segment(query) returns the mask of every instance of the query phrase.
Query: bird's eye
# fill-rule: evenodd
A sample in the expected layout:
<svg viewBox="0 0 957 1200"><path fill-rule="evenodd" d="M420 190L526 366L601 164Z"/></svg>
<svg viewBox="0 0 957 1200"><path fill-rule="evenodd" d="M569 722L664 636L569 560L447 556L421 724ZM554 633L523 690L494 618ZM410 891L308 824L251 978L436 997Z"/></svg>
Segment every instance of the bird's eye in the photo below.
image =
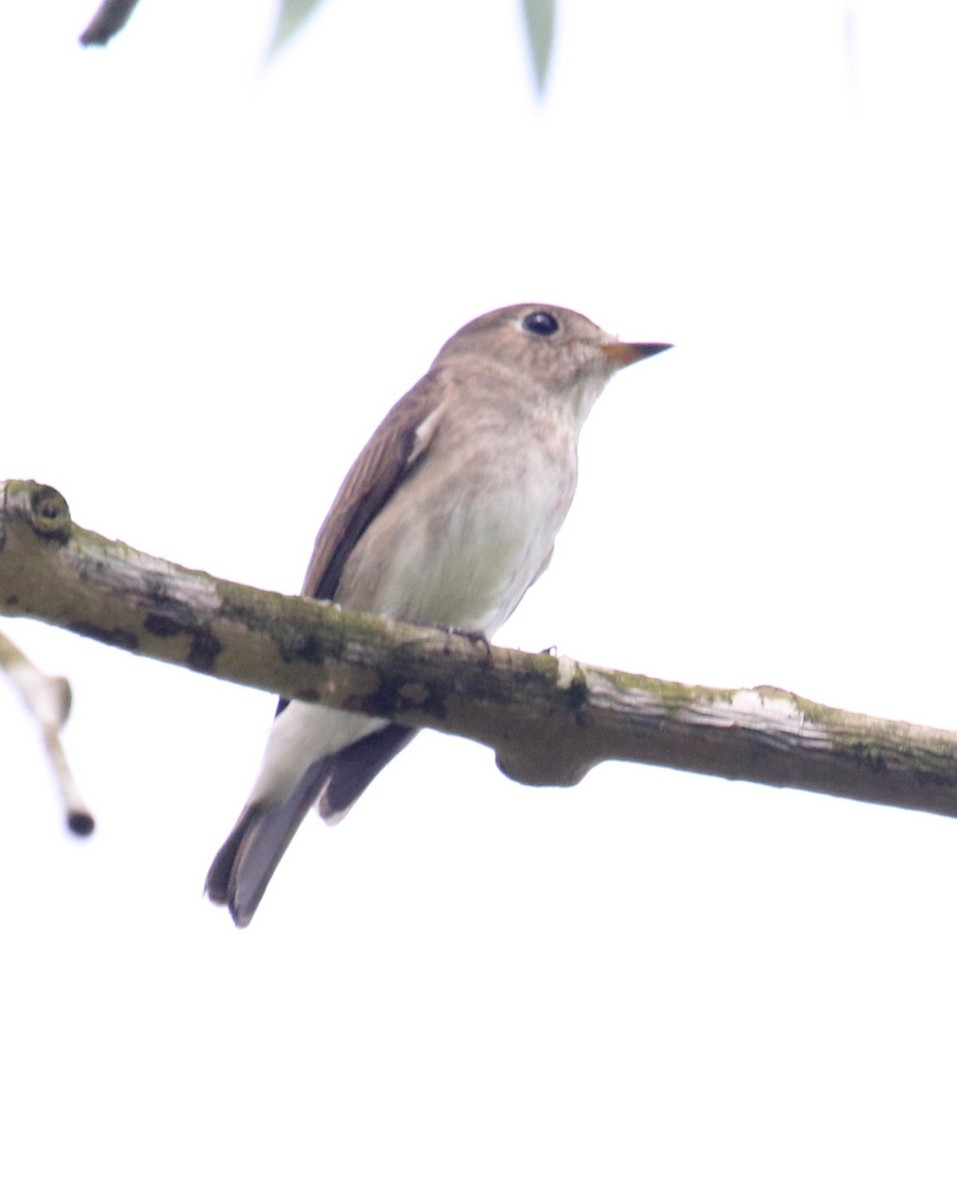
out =
<svg viewBox="0 0 957 1200"><path fill-rule="evenodd" d="M522 323L524 329L537 336L546 337L554 335L559 330L559 322L554 315L546 311L537 311L526 316Z"/></svg>

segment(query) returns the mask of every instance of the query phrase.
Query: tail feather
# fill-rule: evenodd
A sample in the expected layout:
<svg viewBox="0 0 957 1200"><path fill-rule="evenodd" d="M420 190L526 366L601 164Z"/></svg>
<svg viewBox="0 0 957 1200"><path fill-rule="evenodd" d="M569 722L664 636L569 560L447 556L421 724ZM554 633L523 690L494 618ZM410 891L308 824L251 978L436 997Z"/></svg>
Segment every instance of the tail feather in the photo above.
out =
<svg viewBox="0 0 957 1200"><path fill-rule="evenodd" d="M331 823L341 819L378 772L415 736L416 730L389 724L351 742L342 749L313 760L289 791L289 774L284 778L274 771L264 773L254 795L212 863L206 879L206 892L213 903L227 906L236 925L243 928L251 922L274 871L309 809L318 798L320 814Z"/></svg>
<svg viewBox="0 0 957 1200"><path fill-rule="evenodd" d="M329 773L331 758L315 760L307 769L288 798L280 801L254 800L245 808L236 825L214 859L206 878L206 892L213 903L227 906L236 925L242 927L248 925L256 911L274 871Z"/></svg>

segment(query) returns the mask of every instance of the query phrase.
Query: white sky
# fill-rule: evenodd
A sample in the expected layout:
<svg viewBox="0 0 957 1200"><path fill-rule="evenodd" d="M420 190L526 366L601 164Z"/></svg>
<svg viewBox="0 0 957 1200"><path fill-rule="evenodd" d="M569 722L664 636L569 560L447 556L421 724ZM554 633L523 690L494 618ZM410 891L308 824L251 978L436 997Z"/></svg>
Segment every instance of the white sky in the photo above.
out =
<svg viewBox="0 0 957 1200"><path fill-rule="evenodd" d="M272 4L147 0L107 51L81 51L75 41L96 0L8 5L0 48L1 477L35 477L62 490L78 522L157 554L262 586L297 591L315 530L348 465L379 419L465 319L498 305L531 299L573 306L627 338L675 341L676 350L623 374L602 398L583 437L580 492L550 569L498 640L689 682L787 687L824 703L953 728L954 628L955 14L945 3L564 0L547 101L535 103L515 4L327 0L302 38L264 72ZM1 841L0 1195L124 1196L953 1196L957 1187L957 825L945 819L611 763L571 791L526 790L504 780L483 748L426 734L384 773L338 829L307 821L246 933L200 897L206 867L244 801L269 723L272 700L23 622L4 629L76 690L67 749L100 827L87 845L65 836L35 734L8 689L0 688L5 833Z"/></svg>

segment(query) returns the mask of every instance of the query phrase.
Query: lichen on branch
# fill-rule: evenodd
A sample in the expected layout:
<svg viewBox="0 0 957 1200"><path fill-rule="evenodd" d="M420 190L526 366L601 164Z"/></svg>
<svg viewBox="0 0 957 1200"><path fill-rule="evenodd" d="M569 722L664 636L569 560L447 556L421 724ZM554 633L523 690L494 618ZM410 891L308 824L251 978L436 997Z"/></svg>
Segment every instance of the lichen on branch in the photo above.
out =
<svg viewBox="0 0 957 1200"><path fill-rule="evenodd" d="M957 816L957 734L826 708L778 688L710 688L674 683L578 663L566 658L493 647L455 632L402 624L326 602L257 590L151 556L73 524L66 501L52 487L15 480L0 486L0 614L33 617L128 651L285 696L468 737L493 748L502 771L518 781L538 785L573 785L600 761L621 759Z"/></svg>

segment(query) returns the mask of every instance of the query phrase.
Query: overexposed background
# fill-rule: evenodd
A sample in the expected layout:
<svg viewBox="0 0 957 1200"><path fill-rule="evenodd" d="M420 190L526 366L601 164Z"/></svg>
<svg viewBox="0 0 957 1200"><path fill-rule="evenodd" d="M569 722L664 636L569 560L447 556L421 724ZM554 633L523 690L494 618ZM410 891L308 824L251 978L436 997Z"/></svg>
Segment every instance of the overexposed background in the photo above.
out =
<svg viewBox="0 0 957 1200"><path fill-rule="evenodd" d="M75 41L96 0L9 6L0 43L0 391L3 401L0 477L34 477L63 491L78 522L156 554L264 587L298 591L313 536L346 468L380 418L465 320L498 305L533 299L574 307L625 338L674 341L674 351L623 373L602 397L583 436L580 492L549 571L496 640L688 682L780 685L829 704L953 729L954 595L956 15L942 2L562 0L550 86L536 102L516 2L327 0L299 39L266 68L273 3L146 1L109 49L82 51ZM382 775L340 828L304 825L247 932L201 898L206 867L245 800L272 714L273 700L21 621L4 629L76 690L66 748L99 827L88 844L66 835L32 725L1 685L1 1194L128 1196L953 1196L957 1188L957 825L942 818L611 763L571 791L523 789L501 777L485 749L426 733Z"/></svg>

